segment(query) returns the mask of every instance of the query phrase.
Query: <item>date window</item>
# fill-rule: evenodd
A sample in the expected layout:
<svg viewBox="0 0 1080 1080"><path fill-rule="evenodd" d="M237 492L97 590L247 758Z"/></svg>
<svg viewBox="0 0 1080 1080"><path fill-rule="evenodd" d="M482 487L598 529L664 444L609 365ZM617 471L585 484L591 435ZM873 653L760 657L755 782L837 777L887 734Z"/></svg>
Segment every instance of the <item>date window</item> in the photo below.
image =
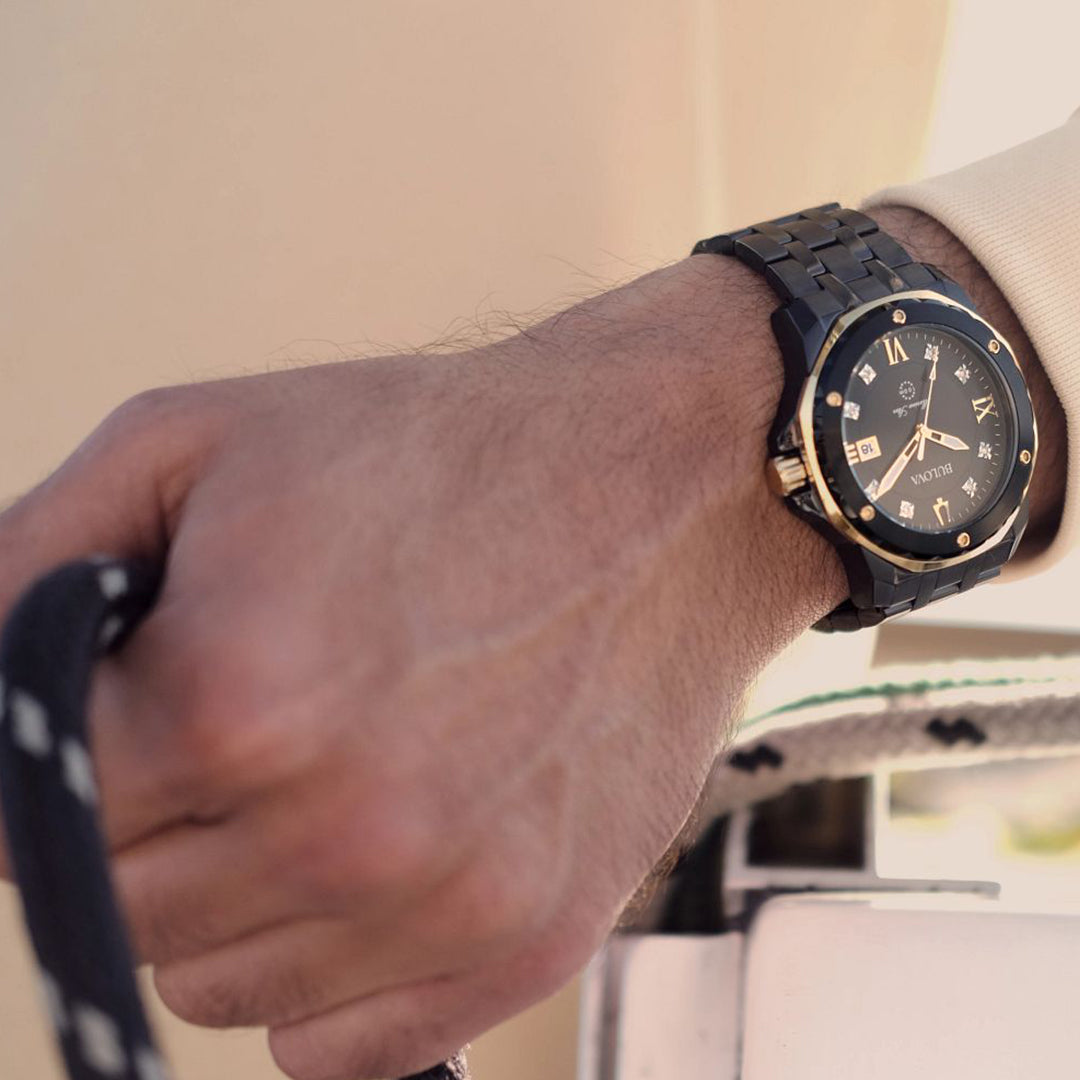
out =
<svg viewBox="0 0 1080 1080"><path fill-rule="evenodd" d="M856 449L860 462L866 462L877 458L881 456L881 452L877 436L870 436L856 441Z"/></svg>
<svg viewBox="0 0 1080 1080"><path fill-rule="evenodd" d="M881 452L877 436L868 436L853 442L844 443L848 464L853 465L872 460L881 456Z"/></svg>

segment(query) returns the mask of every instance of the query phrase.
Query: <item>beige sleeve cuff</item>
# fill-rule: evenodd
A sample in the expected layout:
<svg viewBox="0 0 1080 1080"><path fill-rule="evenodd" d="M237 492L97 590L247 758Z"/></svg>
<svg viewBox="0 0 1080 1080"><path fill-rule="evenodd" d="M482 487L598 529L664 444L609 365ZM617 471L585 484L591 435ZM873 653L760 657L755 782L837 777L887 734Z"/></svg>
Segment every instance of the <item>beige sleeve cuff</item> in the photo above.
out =
<svg viewBox="0 0 1080 1080"><path fill-rule="evenodd" d="M941 222L965 244L999 287L1025 329L1063 405L1068 429L1068 469L1064 514L1056 538L1044 554L1024 567L1024 573L1044 569L1080 545L1080 207L1080 110L1064 126L1007 151L939 177L878 191L867 200L866 206L901 205L921 210Z"/></svg>

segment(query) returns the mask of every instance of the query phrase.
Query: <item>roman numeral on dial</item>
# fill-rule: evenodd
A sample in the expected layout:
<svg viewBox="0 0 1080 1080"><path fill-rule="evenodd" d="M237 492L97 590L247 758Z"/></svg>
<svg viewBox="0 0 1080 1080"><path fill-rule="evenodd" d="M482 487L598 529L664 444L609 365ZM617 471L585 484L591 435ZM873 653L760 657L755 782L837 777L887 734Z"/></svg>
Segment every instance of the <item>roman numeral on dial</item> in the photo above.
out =
<svg viewBox="0 0 1080 1080"><path fill-rule="evenodd" d="M893 366L899 363L908 361L909 357L900 341L892 338L885 338L883 343L887 354L889 366Z"/></svg>
<svg viewBox="0 0 1080 1080"><path fill-rule="evenodd" d="M997 417L996 405L993 395L989 395L984 397L972 400L972 405L976 416L977 422L981 424L982 420L988 415Z"/></svg>

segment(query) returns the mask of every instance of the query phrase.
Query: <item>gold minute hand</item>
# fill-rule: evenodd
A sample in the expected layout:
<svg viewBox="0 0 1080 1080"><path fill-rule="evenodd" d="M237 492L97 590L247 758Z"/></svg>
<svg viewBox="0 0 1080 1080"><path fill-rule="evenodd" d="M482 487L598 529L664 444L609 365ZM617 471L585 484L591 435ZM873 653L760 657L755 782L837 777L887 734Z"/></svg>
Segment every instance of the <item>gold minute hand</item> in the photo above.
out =
<svg viewBox="0 0 1080 1080"><path fill-rule="evenodd" d="M951 450L961 451L970 449L967 443L958 437L931 429L924 427L923 432L924 439L941 445Z"/></svg>
<svg viewBox="0 0 1080 1080"><path fill-rule="evenodd" d="M880 479L875 497L875 501L883 496L894 486L919 446L921 445L923 429L921 423L916 431L889 468Z"/></svg>
<svg viewBox="0 0 1080 1080"><path fill-rule="evenodd" d="M929 383L924 413L921 426L923 433L923 438L919 440L918 449L918 461L924 460L925 446L925 440L930 410L930 405L937 376L936 373L938 361L938 357L935 352L929 377Z"/></svg>

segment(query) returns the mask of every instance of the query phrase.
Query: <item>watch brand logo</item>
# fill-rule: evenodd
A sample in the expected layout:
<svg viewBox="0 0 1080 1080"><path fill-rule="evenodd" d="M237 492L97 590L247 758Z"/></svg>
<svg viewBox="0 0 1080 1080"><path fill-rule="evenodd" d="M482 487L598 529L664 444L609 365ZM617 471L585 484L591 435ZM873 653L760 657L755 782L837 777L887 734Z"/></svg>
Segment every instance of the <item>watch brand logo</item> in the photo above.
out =
<svg viewBox="0 0 1080 1080"><path fill-rule="evenodd" d="M926 470L919 473L913 473L911 477L913 485L917 486L952 474L954 472L952 463L947 463Z"/></svg>
<svg viewBox="0 0 1080 1080"><path fill-rule="evenodd" d="M904 419L910 414L925 408L927 399L925 397L905 405L901 405L891 410L892 414L899 419Z"/></svg>

